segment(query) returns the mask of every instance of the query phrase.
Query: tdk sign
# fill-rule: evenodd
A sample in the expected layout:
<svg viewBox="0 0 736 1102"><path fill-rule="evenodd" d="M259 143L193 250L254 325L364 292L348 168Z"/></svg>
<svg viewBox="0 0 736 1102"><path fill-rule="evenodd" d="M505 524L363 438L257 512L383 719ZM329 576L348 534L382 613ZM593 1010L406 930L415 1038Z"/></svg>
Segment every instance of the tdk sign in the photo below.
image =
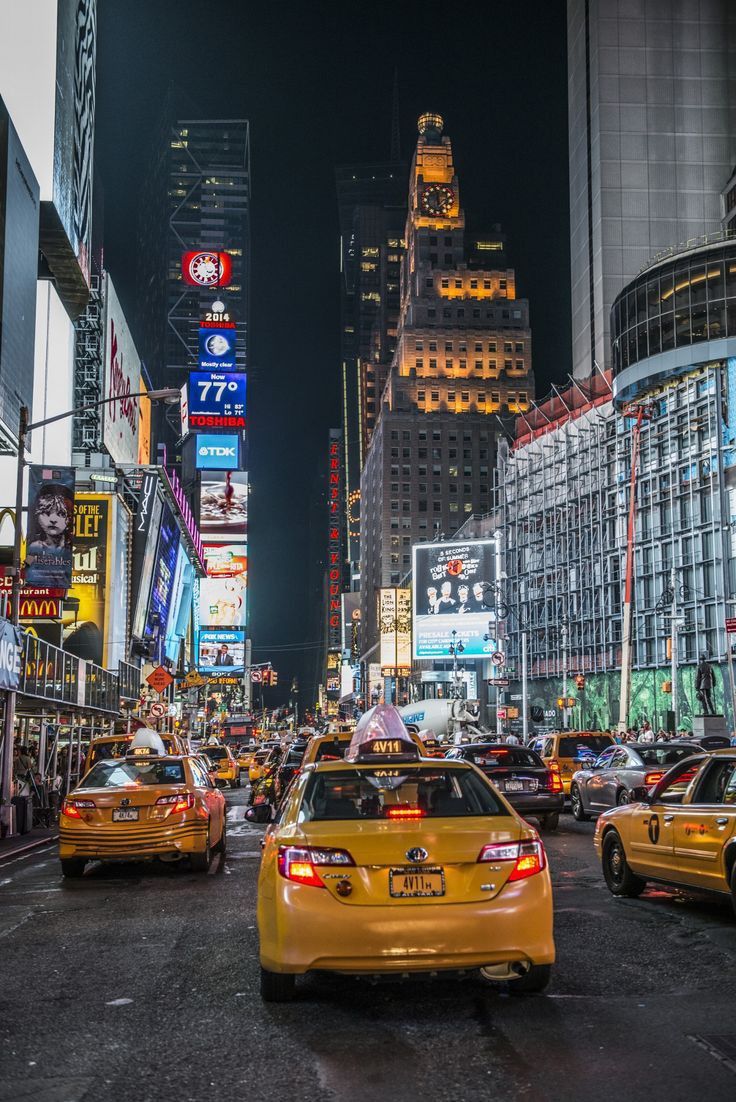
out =
<svg viewBox="0 0 736 1102"><path fill-rule="evenodd" d="M199 434L196 438L196 468L207 470L238 470L240 459L240 438L236 435L225 435Z"/></svg>

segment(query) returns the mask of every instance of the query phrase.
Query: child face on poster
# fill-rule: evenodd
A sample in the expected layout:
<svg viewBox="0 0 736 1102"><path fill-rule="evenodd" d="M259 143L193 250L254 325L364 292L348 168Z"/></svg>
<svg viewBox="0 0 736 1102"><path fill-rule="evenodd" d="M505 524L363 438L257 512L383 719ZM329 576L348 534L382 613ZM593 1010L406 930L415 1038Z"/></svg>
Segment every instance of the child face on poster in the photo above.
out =
<svg viewBox="0 0 736 1102"><path fill-rule="evenodd" d="M37 528L37 539L44 547L66 547L71 545L71 529L72 509L63 494L54 489L49 488L47 492L40 492L36 502L34 516Z"/></svg>

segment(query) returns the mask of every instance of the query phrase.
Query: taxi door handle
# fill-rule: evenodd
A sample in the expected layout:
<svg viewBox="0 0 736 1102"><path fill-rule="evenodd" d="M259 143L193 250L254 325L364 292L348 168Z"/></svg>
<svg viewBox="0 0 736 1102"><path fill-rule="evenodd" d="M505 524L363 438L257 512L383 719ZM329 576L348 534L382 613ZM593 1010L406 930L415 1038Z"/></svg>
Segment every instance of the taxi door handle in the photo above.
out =
<svg viewBox="0 0 736 1102"><path fill-rule="evenodd" d="M668 814L670 815L665 815L663 818L664 824L668 824L672 822L674 818L674 814Z"/></svg>
<svg viewBox="0 0 736 1102"><path fill-rule="evenodd" d="M716 824L720 826L724 826L728 824L729 821L727 817L720 817L716 819Z"/></svg>

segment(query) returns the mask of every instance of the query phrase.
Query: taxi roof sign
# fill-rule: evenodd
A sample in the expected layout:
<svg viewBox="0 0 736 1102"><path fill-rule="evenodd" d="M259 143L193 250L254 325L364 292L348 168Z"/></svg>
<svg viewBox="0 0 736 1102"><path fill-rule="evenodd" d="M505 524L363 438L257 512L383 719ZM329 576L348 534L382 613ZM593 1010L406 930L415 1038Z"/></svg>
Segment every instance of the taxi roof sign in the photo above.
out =
<svg viewBox="0 0 736 1102"><path fill-rule="evenodd" d="M419 756L418 747L412 739L396 708L390 705L383 704L376 706L365 713L357 725L345 756L345 761L362 762L378 760L393 760L397 761L418 760Z"/></svg>
<svg viewBox="0 0 736 1102"><path fill-rule="evenodd" d="M140 727L134 736L128 749L128 756L166 756L166 749L159 733L149 728Z"/></svg>

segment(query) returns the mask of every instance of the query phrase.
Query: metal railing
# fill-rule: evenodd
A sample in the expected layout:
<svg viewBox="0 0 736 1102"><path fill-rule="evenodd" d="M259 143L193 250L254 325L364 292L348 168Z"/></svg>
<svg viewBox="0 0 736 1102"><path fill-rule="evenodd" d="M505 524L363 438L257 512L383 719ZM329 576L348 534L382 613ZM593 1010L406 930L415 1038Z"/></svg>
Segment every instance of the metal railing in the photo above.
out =
<svg viewBox="0 0 736 1102"><path fill-rule="evenodd" d="M82 709L116 715L120 712L120 700L138 698L140 686L140 670L127 663L121 663L117 672L107 670L91 662L85 661L25 631L23 635L23 651L18 692L27 697Z"/></svg>
<svg viewBox="0 0 736 1102"><path fill-rule="evenodd" d="M662 250L647 260L640 268L639 275L665 260L711 244L721 243L736 240L736 229L726 229L695 237Z"/></svg>

